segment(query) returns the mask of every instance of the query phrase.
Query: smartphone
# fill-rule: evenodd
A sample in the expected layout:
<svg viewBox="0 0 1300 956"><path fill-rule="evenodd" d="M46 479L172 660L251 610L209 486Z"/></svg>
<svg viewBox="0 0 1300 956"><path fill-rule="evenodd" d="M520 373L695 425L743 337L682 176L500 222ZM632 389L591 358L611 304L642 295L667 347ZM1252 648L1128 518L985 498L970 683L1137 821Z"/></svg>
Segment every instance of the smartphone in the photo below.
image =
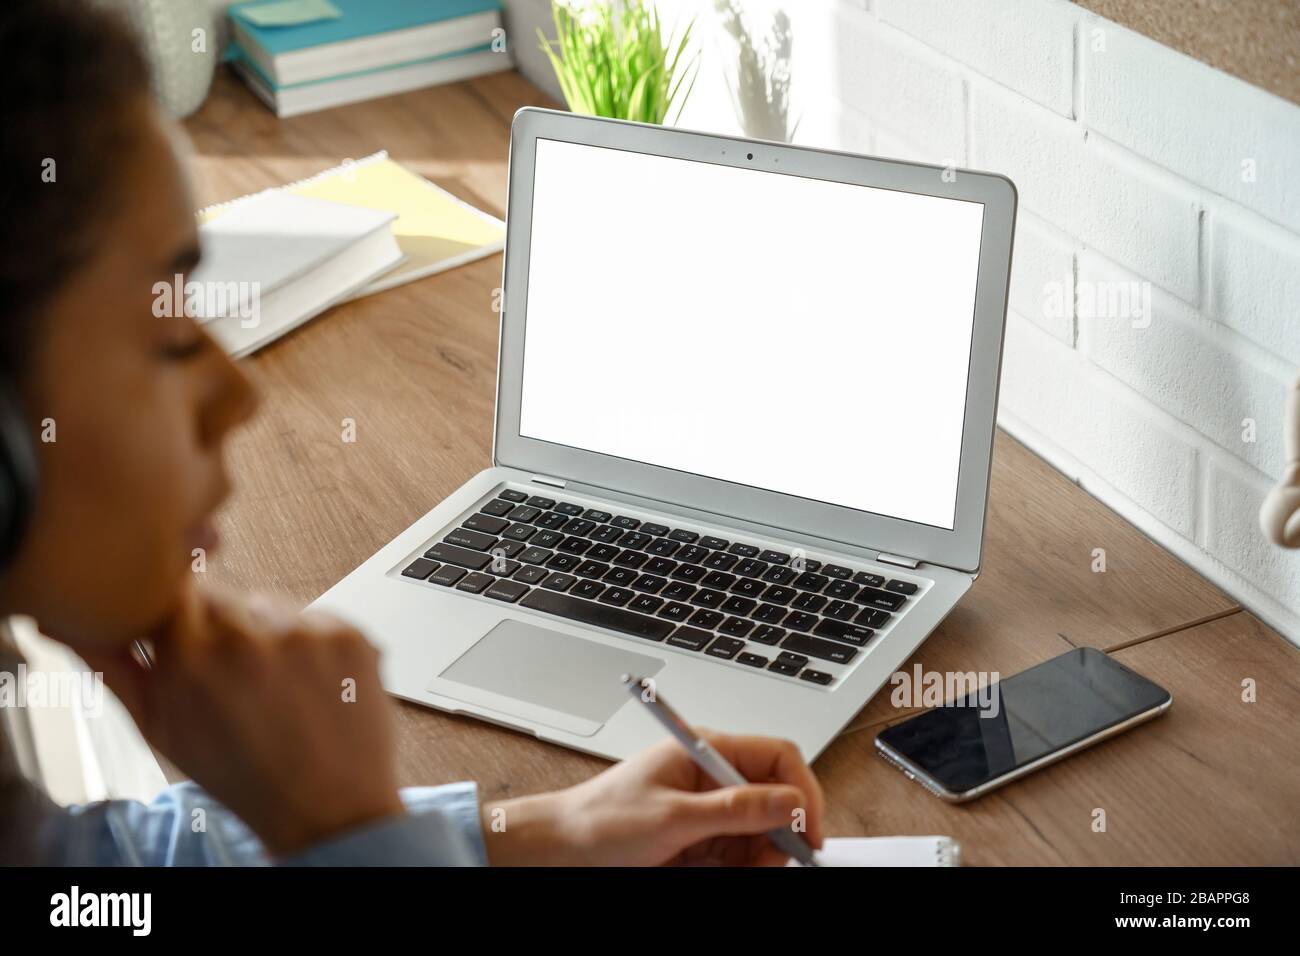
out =
<svg viewBox="0 0 1300 956"><path fill-rule="evenodd" d="M1173 703L1169 692L1099 651L1089 648L1077 648L1018 674L887 728L876 737L875 745L880 755L939 797L954 803L967 801L1161 714Z"/></svg>

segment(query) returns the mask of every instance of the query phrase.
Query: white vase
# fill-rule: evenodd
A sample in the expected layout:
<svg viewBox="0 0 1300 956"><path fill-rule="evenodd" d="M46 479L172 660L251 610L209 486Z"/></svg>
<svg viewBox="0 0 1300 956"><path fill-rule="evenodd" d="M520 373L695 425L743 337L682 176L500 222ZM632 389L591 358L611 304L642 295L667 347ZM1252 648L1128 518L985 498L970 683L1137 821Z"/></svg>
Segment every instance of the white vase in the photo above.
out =
<svg viewBox="0 0 1300 956"><path fill-rule="evenodd" d="M182 117L194 112L206 98L222 48L224 9L227 3L222 0L103 0L107 5L124 10L137 32L154 72L155 90L163 106L175 116Z"/></svg>

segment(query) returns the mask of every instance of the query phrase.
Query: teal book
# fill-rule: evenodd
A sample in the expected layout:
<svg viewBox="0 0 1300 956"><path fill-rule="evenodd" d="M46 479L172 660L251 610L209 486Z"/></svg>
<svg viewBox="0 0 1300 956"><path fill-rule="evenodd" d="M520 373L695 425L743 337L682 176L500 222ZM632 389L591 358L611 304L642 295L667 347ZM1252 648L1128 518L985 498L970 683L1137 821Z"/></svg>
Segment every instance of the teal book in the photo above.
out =
<svg viewBox="0 0 1300 956"><path fill-rule="evenodd" d="M282 0L259 0L251 3L239 3L229 8L229 14L236 21L245 37L272 56L315 47L437 24L486 13L500 14L500 0L329 0L341 15L284 26L258 26L245 12L251 8L272 7Z"/></svg>

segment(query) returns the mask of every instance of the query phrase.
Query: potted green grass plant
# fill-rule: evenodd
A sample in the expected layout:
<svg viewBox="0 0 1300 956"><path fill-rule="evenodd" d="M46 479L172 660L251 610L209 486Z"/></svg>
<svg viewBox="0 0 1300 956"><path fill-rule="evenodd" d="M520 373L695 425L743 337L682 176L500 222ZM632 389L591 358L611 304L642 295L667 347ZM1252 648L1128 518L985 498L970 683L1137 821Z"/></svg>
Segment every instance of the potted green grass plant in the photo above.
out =
<svg viewBox="0 0 1300 956"><path fill-rule="evenodd" d="M691 92L698 69L698 54L686 55L693 21L689 22L675 41L671 30L666 34L655 5L644 0L625 0L616 11L612 2L576 3L571 0L552 0L552 15L557 37L550 41L539 28L540 45L550 60L569 108L574 112L663 125L675 105L674 123Z"/></svg>

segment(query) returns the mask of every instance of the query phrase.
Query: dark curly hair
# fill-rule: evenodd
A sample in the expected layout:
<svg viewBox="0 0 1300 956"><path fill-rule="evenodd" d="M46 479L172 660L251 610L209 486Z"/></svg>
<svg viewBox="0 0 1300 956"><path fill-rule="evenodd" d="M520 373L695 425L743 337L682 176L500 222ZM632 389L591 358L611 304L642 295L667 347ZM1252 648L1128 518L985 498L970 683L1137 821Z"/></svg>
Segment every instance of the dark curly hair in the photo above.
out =
<svg viewBox="0 0 1300 956"><path fill-rule="evenodd" d="M0 371L12 381L21 381L39 333L39 310L45 301L101 240L99 227L112 210L113 189L130 135L127 107L137 97L150 92L150 70L128 24L114 13L84 0L4 0L0 7L0 53L3 112L0 116Z"/></svg>

